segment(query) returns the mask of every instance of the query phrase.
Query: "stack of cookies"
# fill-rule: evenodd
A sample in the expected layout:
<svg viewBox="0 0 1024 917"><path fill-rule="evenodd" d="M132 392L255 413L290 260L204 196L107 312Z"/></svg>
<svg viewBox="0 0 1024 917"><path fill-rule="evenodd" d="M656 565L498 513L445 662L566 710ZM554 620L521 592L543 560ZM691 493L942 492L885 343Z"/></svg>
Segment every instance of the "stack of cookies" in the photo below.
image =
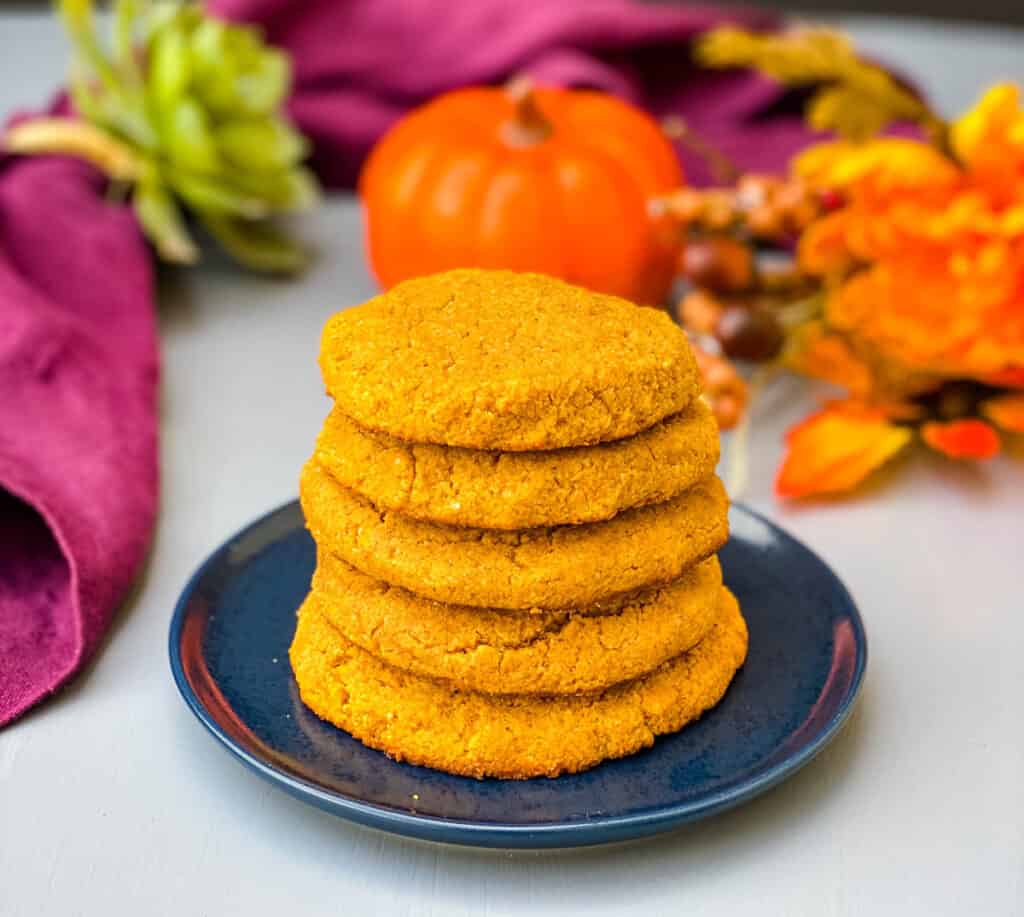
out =
<svg viewBox="0 0 1024 917"><path fill-rule="evenodd" d="M305 705L367 744L400 759L459 774L518 778L574 772L649 746L657 735L677 730L718 702L746 655L747 631L735 600L723 586L716 552L727 539L727 497L714 472L719 453L717 428L699 393L699 377L686 338L663 313L540 276L500 271L463 270L412 280L328 321L319 360L334 406L301 477L301 499L307 523L319 549L311 593L301 608L290 658Z"/></svg>

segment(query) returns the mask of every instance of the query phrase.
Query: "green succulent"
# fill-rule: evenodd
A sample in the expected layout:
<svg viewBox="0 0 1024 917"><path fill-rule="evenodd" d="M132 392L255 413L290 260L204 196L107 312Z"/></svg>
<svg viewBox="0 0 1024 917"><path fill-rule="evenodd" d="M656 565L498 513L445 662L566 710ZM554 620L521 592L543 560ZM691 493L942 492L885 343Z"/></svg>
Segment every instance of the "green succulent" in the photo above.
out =
<svg viewBox="0 0 1024 917"><path fill-rule="evenodd" d="M268 217L309 207L320 195L314 177L302 164L309 146L281 112L292 79L287 54L266 45L257 29L209 18L197 4L119 0L114 7L110 49L104 49L97 36L91 0L59 0L59 10L76 50L70 93L82 120L52 118L28 121L8 132L5 146L13 152L64 152L90 159L115 181L129 185L134 210L147 235L165 260L190 263L199 255L182 215L182 204L236 260L254 269L293 272L305 264L304 252L277 229Z"/></svg>

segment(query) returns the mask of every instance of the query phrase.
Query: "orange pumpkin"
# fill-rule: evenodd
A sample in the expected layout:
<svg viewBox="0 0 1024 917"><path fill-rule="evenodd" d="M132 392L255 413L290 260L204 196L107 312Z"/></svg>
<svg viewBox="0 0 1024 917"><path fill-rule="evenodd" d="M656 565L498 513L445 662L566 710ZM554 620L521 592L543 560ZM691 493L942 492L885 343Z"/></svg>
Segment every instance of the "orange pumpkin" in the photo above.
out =
<svg viewBox="0 0 1024 917"><path fill-rule="evenodd" d="M368 249L373 270L384 288L410 277L458 267L504 268L542 272L644 303L661 303L668 292L680 247L671 219L650 213L649 200L683 183L683 176L675 152L654 119L608 94L591 91L532 87L522 79L502 88L468 88L444 94L407 115L383 136L369 156L359 182L366 213Z"/></svg>

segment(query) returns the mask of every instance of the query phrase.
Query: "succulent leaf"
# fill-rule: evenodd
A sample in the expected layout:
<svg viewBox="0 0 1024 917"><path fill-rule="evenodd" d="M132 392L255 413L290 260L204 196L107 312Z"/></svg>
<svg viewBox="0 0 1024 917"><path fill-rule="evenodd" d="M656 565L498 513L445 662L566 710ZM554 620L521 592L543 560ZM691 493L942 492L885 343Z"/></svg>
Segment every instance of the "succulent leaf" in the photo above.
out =
<svg viewBox="0 0 1024 917"><path fill-rule="evenodd" d="M46 152L68 153L91 161L115 180L135 183L133 206L141 225L162 258L187 263L198 257L175 198L195 212L229 251L248 266L277 271L297 269L305 260L275 227L262 227L256 222L276 213L311 206L320 196L316 180L301 164L309 145L280 112L292 82L289 57L265 44L259 29L208 18L198 4L165 0L115 0L109 53L97 36L92 0L58 0L60 12L75 50L71 97L82 121L53 119L31 122L4 138L8 149L19 153Z"/></svg>
<svg viewBox="0 0 1024 917"><path fill-rule="evenodd" d="M188 233L174 200L159 184L152 182L143 182L136 185L133 197L133 208L144 230L162 258L173 263L193 263L198 260L198 250Z"/></svg>
<svg viewBox="0 0 1024 917"><path fill-rule="evenodd" d="M216 139L219 148L229 162L243 169L264 172L272 172L290 167L302 160L307 153L307 145L303 137L280 118L252 118L227 121L217 128Z"/></svg>
<svg viewBox="0 0 1024 917"><path fill-rule="evenodd" d="M157 106L164 109L170 109L183 96L188 86L190 73L190 59L187 38L179 29L165 28L155 34L149 45L149 72L148 79L151 97Z"/></svg>
<svg viewBox="0 0 1024 917"><path fill-rule="evenodd" d="M303 249L269 223L248 221L202 214L201 218L205 226L231 256L251 269L274 273L296 273L308 265L308 255Z"/></svg>
<svg viewBox="0 0 1024 917"><path fill-rule="evenodd" d="M271 211L270 207L263 199L236 190L223 183L212 180L206 177L185 172L170 171L167 176L167 182L188 204L198 211L235 216L253 220L268 216Z"/></svg>
<svg viewBox="0 0 1024 917"><path fill-rule="evenodd" d="M201 173L216 173L222 163L207 114L195 99L182 97L170 107L164 115L162 127L162 137L170 160L175 167Z"/></svg>

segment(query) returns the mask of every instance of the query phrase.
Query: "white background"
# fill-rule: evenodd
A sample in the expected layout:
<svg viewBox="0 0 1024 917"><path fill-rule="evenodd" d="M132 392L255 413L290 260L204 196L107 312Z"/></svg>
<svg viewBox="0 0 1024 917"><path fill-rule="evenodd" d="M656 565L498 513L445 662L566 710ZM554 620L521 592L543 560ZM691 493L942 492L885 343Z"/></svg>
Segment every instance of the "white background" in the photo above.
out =
<svg viewBox="0 0 1024 917"><path fill-rule="evenodd" d="M61 915L406 914L410 915L587 914L1008 915L1024 914L1024 606L1021 599L1024 521L1024 464L1001 460L983 471L921 456L905 460L855 502L787 510L769 493L783 429L811 405L799 384L774 388L757 414L749 501L813 546L836 568L862 607L872 655L862 699L846 730L823 756L787 784L742 809L661 838L601 850L509 854L427 845L357 828L291 799L247 772L209 738L180 701L170 679L165 646L170 611L185 579L210 550L250 519L295 495L297 474L328 408L314 363L319 330L327 315L374 292L363 259L359 213L353 201L339 196L302 224L324 255L301 283L267 282L217 263L163 282L163 508L149 568L95 665L69 690L0 735L0 915ZM848 19L864 46L916 75L946 112L965 107L982 84L1000 77L1024 78L1024 32ZM63 71L63 46L54 23L41 14L7 12L0 15L0 112L41 101Z"/></svg>

